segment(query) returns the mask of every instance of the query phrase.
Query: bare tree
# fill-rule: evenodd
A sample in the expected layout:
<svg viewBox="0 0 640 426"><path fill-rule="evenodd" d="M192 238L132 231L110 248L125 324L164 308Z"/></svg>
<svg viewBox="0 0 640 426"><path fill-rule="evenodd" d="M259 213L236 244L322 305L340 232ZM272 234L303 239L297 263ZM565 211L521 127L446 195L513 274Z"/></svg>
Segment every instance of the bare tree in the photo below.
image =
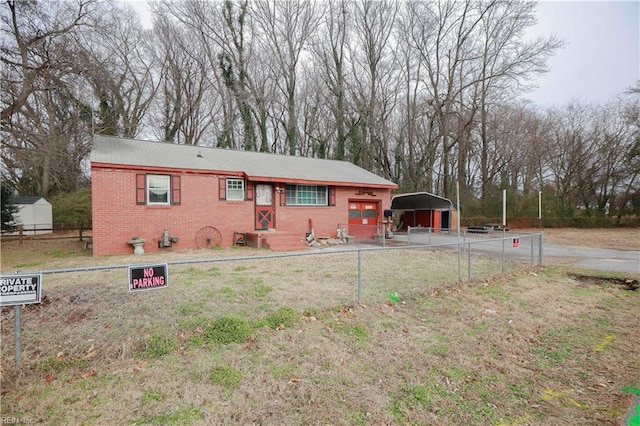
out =
<svg viewBox="0 0 640 426"><path fill-rule="evenodd" d="M80 55L84 62L84 75L91 84L98 102L97 114L99 121L95 127L95 132L132 138L138 135L140 125L158 88L159 80L154 73L153 55L149 51L149 34L141 29L139 17L129 8L108 7L95 21L91 30L82 34Z"/></svg>
<svg viewBox="0 0 640 426"><path fill-rule="evenodd" d="M271 52L273 62L267 64L271 69L283 96L283 114L281 114L281 124L285 128L288 153L294 156L297 152L297 131L298 122L296 101L298 69L303 51L309 41L313 31L318 24L320 18L317 12L317 4L300 0L294 0L283 2L268 0L262 0L254 3L254 17L259 26L267 50Z"/></svg>
<svg viewBox="0 0 640 426"><path fill-rule="evenodd" d="M3 82L1 120L3 125L7 125L9 119L25 105L30 95L38 91L47 90L39 77L44 70L51 72L55 70L62 72L68 71L69 63L73 56L60 57L48 54L57 48L60 54L69 47L68 42L70 35L87 23L88 15L94 0L83 0L76 3L68 3L64 2L53 4L47 2L7 0L2 10L1 20L2 24L2 61L3 65L2 78Z"/></svg>
<svg viewBox="0 0 640 426"><path fill-rule="evenodd" d="M91 13L95 15L94 2L84 1L71 3L25 2L7 1L2 9L2 111L1 115L3 142L2 156L3 166L3 178L8 179L23 194L48 196L57 191L68 191L76 189L82 182L82 171L81 164L88 152L89 140L86 124L91 118L79 104L78 75L81 69L76 53L78 49L77 36L91 21Z"/></svg>
<svg viewBox="0 0 640 426"><path fill-rule="evenodd" d="M156 133L163 141L197 145L212 123L213 115L212 103L207 101L207 96L211 94L211 90L206 59L201 53L200 45L185 26L173 21L170 15L162 10L156 10L153 32L153 43L161 88L155 98Z"/></svg>
<svg viewBox="0 0 640 426"><path fill-rule="evenodd" d="M335 129L331 137L335 140L335 145L331 140L319 141L319 156L323 157L328 156L331 151L335 159L342 160L346 159L346 142L348 131L346 126L347 116L347 95L346 68L347 64L346 51L349 33L348 23L351 18L351 0L333 0L326 3L327 10L323 13L322 25L316 33L311 46L316 61L319 65L317 79L325 84L326 90L318 88L318 93L325 94L324 103L330 110L334 123L330 126L325 126L325 129Z"/></svg>
<svg viewBox="0 0 640 426"><path fill-rule="evenodd" d="M390 137L389 130L391 114L397 102L398 75L395 49L398 43L393 39L395 20L400 4L395 1L365 1L355 3L353 15L353 41L350 45L350 57L353 77L351 94L357 112L362 120L362 138L359 157L351 158L354 162L370 170L379 172L389 178L392 173L392 161L389 156L393 152L389 148Z"/></svg>

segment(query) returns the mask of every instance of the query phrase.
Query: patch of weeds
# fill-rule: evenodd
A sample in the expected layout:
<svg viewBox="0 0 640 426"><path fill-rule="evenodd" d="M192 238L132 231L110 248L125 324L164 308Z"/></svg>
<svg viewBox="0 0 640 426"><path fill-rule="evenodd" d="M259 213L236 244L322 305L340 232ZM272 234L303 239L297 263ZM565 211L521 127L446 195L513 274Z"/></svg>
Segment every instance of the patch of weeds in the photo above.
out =
<svg viewBox="0 0 640 426"><path fill-rule="evenodd" d="M237 298L236 297L236 291L229 287L223 287L217 292L224 298L229 300Z"/></svg>
<svg viewBox="0 0 640 426"><path fill-rule="evenodd" d="M41 261L36 261L38 262L23 263L14 265L15 268L23 268L37 266L42 265L45 263Z"/></svg>
<svg viewBox="0 0 640 426"><path fill-rule="evenodd" d="M335 322L330 325L336 331L346 335L352 342L362 344L367 342L369 338L369 334L368 330L364 325L358 324L347 324L339 322Z"/></svg>
<svg viewBox="0 0 640 426"><path fill-rule="evenodd" d="M260 283L260 284L255 285L249 292L250 295L258 299L264 298L266 296L271 292L272 288L271 286L265 285Z"/></svg>
<svg viewBox="0 0 640 426"><path fill-rule="evenodd" d="M214 368L210 375L211 382L215 385L222 387L225 391L229 392L239 387L243 379L243 373L239 370L227 365L223 365Z"/></svg>
<svg viewBox="0 0 640 426"><path fill-rule="evenodd" d="M247 341L251 333L251 329L248 321L244 319L228 317L222 317L213 322L212 324L204 328L203 335L207 341L223 344L238 343L242 343Z"/></svg>
<svg viewBox="0 0 640 426"><path fill-rule="evenodd" d="M239 272L248 270L248 267L244 265L239 265L232 270L235 272Z"/></svg>
<svg viewBox="0 0 640 426"><path fill-rule="evenodd" d="M368 329L363 325L359 324L355 324L348 327L346 331L349 336L359 343L363 343L367 341L369 337Z"/></svg>
<svg viewBox="0 0 640 426"><path fill-rule="evenodd" d="M351 306L343 305L337 305L333 307L332 306L331 311L335 313L339 313L345 311L351 310L352 308Z"/></svg>
<svg viewBox="0 0 640 426"><path fill-rule="evenodd" d="M70 405L80 400L81 398L78 396L69 396L71 397L64 398L63 401L64 405Z"/></svg>
<svg viewBox="0 0 640 426"><path fill-rule="evenodd" d="M329 279L333 276L332 275L330 272L326 271L323 273L323 277L327 279Z"/></svg>
<svg viewBox="0 0 640 426"><path fill-rule="evenodd" d="M507 388L513 396L520 400L526 400L526 398L530 395L531 389L528 388L523 384L508 383Z"/></svg>
<svg viewBox="0 0 640 426"><path fill-rule="evenodd" d="M361 426L369 425L370 423L367 413L367 409L363 407L353 407L347 406L342 409L345 411L345 417L347 424L352 425L363 425Z"/></svg>
<svg viewBox="0 0 640 426"><path fill-rule="evenodd" d="M590 375L588 372L584 371L578 371L577 370L576 375L580 380L585 381L589 379Z"/></svg>
<svg viewBox="0 0 640 426"><path fill-rule="evenodd" d="M134 420L131 424L134 425L158 424L165 425L178 425L191 424L198 420L204 420L204 414L199 407L188 407L183 409L175 411L152 416L145 416Z"/></svg>
<svg viewBox="0 0 640 426"><path fill-rule="evenodd" d="M484 320L477 323L472 326L473 330L480 332L484 331L489 328L490 324L488 321L484 321Z"/></svg>
<svg viewBox="0 0 640 426"><path fill-rule="evenodd" d="M263 320L265 324L269 327L273 329L282 328L290 328L297 324L300 320L299 316L293 308L287 306L279 308L266 316Z"/></svg>
<svg viewBox="0 0 640 426"><path fill-rule="evenodd" d="M215 266L208 268L207 271L210 277L211 276L217 276L221 275L221 272L219 267Z"/></svg>
<svg viewBox="0 0 640 426"><path fill-rule="evenodd" d="M423 410L431 401L431 392L426 386L405 386L400 393L400 395L392 402L391 409L391 413L395 421L400 424L414 423L416 420L413 413Z"/></svg>
<svg viewBox="0 0 640 426"><path fill-rule="evenodd" d="M207 326L211 323L211 319L201 316L193 316L195 317L190 317L180 320L178 324L181 330L194 330L198 328L198 327L203 328Z"/></svg>
<svg viewBox="0 0 640 426"><path fill-rule="evenodd" d="M151 389L146 389L141 397L142 405L154 402L162 402L166 399L162 393L155 391Z"/></svg>
<svg viewBox="0 0 640 426"><path fill-rule="evenodd" d="M150 339L145 343L145 347L140 355L153 358L159 358L173 352L177 349L177 343L175 339L167 333L160 330L153 330L149 333Z"/></svg>
<svg viewBox="0 0 640 426"><path fill-rule="evenodd" d="M329 313L325 311L315 307L310 307L312 308L305 308L303 311L302 315L305 317L309 318L313 317L317 320L322 320L327 318Z"/></svg>
<svg viewBox="0 0 640 426"><path fill-rule="evenodd" d="M203 298L210 299L217 297L213 289L209 288L205 288L202 290L202 294Z"/></svg>
<svg viewBox="0 0 640 426"><path fill-rule="evenodd" d="M235 275L233 278L233 283L240 286L246 284L248 284L252 282L252 278L246 275Z"/></svg>
<svg viewBox="0 0 640 426"><path fill-rule="evenodd" d="M562 350L555 350L545 347L539 346L535 346L531 348L531 353L538 358L541 365L542 366L546 365L550 361L564 361L567 357L568 354Z"/></svg>
<svg viewBox="0 0 640 426"><path fill-rule="evenodd" d="M611 318L609 317L596 317L595 320L596 324L602 327L610 327L612 324Z"/></svg>
<svg viewBox="0 0 640 426"><path fill-rule="evenodd" d="M425 353L428 354L442 355L446 355L449 351L448 346L442 344L438 344L438 345L431 346L425 348Z"/></svg>
<svg viewBox="0 0 640 426"><path fill-rule="evenodd" d="M191 315L195 314L200 311L202 304L201 302L186 302L188 303L183 303L179 305L178 304L177 312L181 315Z"/></svg>
<svg viewBox="0 0 640 426"><path fill-rule="evenodd" d="M271 367L270 371L272 376L276 379L288 379L299 374L299 366L296 364L287 363L281 364L274 363Z"/></svg>
<svg viewBox="0 0 640 426"><path fill-rule="evenodd" d="M80 252L72 252L55 250L55 251L45 253L49 256L56 258L68 258L81 257L86 255Z"/></svg>
<svg viewBox="0 0 640 426"><path fill-rule="evenodd" d="M185 268L178 272L180 275L184 275L188 278L192 279L199 278L206 278L213 277L221 275L219 268L213 267L206 269L199 268L194 266L190 266Z"/></svg>
<svg viewBox="0 0 640 426"><path fill-rule="evenodd" d="M207 342L207 340L203 335L202 333L197 333L187 337L183 343L183 348L188 349L195 348L199 348L205 346Z"/></svg>
<svg viewBox="0 0 640 426"><path fill-rule="evenodd" d="M55 373L59 373L69 369L77 368L82 369L89 367L89 362L87 359L65 358L58 359L58 358L52 356L45 360L40 363L40 369L45 372Z"/></svg>

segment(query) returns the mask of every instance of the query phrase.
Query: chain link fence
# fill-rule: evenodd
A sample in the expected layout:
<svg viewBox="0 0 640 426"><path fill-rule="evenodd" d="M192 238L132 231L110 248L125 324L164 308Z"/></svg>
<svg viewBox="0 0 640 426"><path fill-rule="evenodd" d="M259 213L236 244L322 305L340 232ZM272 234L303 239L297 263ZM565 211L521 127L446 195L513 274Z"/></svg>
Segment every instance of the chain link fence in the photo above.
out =
<svg viewBox="0 0 640 426"><path fill-rule="evenodd" d="M135 258L137 262L149 264L166 263L169 267L169 289L157 291L175 293L164 296L177 305L191 299L239 295L240 300L258 299L271 305L286 305L303 309L310 307L348 306L389 301L394 303L414 293L429 294L473 280L480 280L543 264L543 233L501 235L501 234L474 235L454 232L434 232L428 229L412 229L405 235L397 234L391 239L374 238L367 242L344 244L314 248L304 252L276 253L260 250L193 251L185 258L164 259L158 255L146 255ZM41 271L18 271L23 272L37 272L43 274L43 295L47 295L47 288L54 288L53 293L61 289L71 298L76 293L85 298L83 290L90 287L99 289L99 297L121 304L123 293L127 293L127 269L130 265L104 265ZM106 259L96 259L96 263L104 263Z"/></svg>

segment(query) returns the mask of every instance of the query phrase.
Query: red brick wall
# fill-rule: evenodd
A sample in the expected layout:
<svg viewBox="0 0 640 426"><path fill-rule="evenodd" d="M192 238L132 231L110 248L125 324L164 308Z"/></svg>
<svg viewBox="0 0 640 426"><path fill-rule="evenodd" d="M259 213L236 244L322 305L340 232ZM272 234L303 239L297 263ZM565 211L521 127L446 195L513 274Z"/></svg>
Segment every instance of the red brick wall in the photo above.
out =
<svg viewBox="0 0 640 426"><path fill-rule="evenodd" d="M210 174L174 173L181 176L181 204L168 206L136 205L136 175L141 171L99 168L93 167L92 173L93 245L93 255L120 254L131 254L134 248L126 242L133 237L145 238L144 251L153 252L170 249L157 247L165 228L180 240L172 246L173 250L193 249L197 247L195 239L197 231L204 226L215 226L222 234L222 245L227 248L233 244L233 231L254 231L254 201L219 201L218 177ZM323 207L280 206L277 193L275 197L275 229L281 231L292 231L304 236L309 230L309 219L312 219L316 237L324 236L335 237L338 224L346 224L348 220L348 200L356 197L357 188L336 188L336 206ZM390 193L388 189L375 189L375 197L365 196L368 200L381 200L380 214L390 207Z"/></svg>

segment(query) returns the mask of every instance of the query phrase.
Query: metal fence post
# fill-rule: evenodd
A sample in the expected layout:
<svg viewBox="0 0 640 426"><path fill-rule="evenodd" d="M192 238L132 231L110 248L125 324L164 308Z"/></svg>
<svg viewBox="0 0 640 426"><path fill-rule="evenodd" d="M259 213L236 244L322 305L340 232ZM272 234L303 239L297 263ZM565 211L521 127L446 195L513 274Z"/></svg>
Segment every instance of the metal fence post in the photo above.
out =
<svg viewBox="0 0 640 426"><path fill-rule="evenodd" d="M357 253L358 253L358 257L357 274L358 274L357 281L357 300L358 304L361 304L361 293L362 281L361 266L362 250L359 249Z"/></svg>
<svg viewBox="0 0 640 426"><path fill-rule="evenodd" d="M21 305L14 305L14 331L15 361L17 365L21 362L22 350L22 344L21 333L22 329L21 322Z"/></svg>
<svg viewBox="0 0 640 426"><path fill-rule="evenodd" d="M543 244L544 240L543 236L543 232L540 232L539 237L539 265L543 265Z"/></svg>
<svg viewBox="0 0 640 426"><path fill-rule="evenodd" d="M502 273L506 272L505 271L505 243L506 237L504 237L504 233L503 232L502 245Z"/></svg>
<svg viewBox="0 0 640 426"><path fill-rule="evenodd" d="M531 266L534 266L534 236L532 235L531 234L530 239L531 239L530 246L531 251L530 256Z"/></svg>
<svg viewBox="0 0 640 426"><path fill-rule="evenodd" d="M458 285L462 284L461 283L461 244L459 240L457 243L457 252L458 280Z"/></svg>
<svg viewBox="0 0 640 426"><path fill-rule="evenodd" d="M471 281L471 243L467 243L468 255L467 259L468 275L468 281Z"/></svg>

